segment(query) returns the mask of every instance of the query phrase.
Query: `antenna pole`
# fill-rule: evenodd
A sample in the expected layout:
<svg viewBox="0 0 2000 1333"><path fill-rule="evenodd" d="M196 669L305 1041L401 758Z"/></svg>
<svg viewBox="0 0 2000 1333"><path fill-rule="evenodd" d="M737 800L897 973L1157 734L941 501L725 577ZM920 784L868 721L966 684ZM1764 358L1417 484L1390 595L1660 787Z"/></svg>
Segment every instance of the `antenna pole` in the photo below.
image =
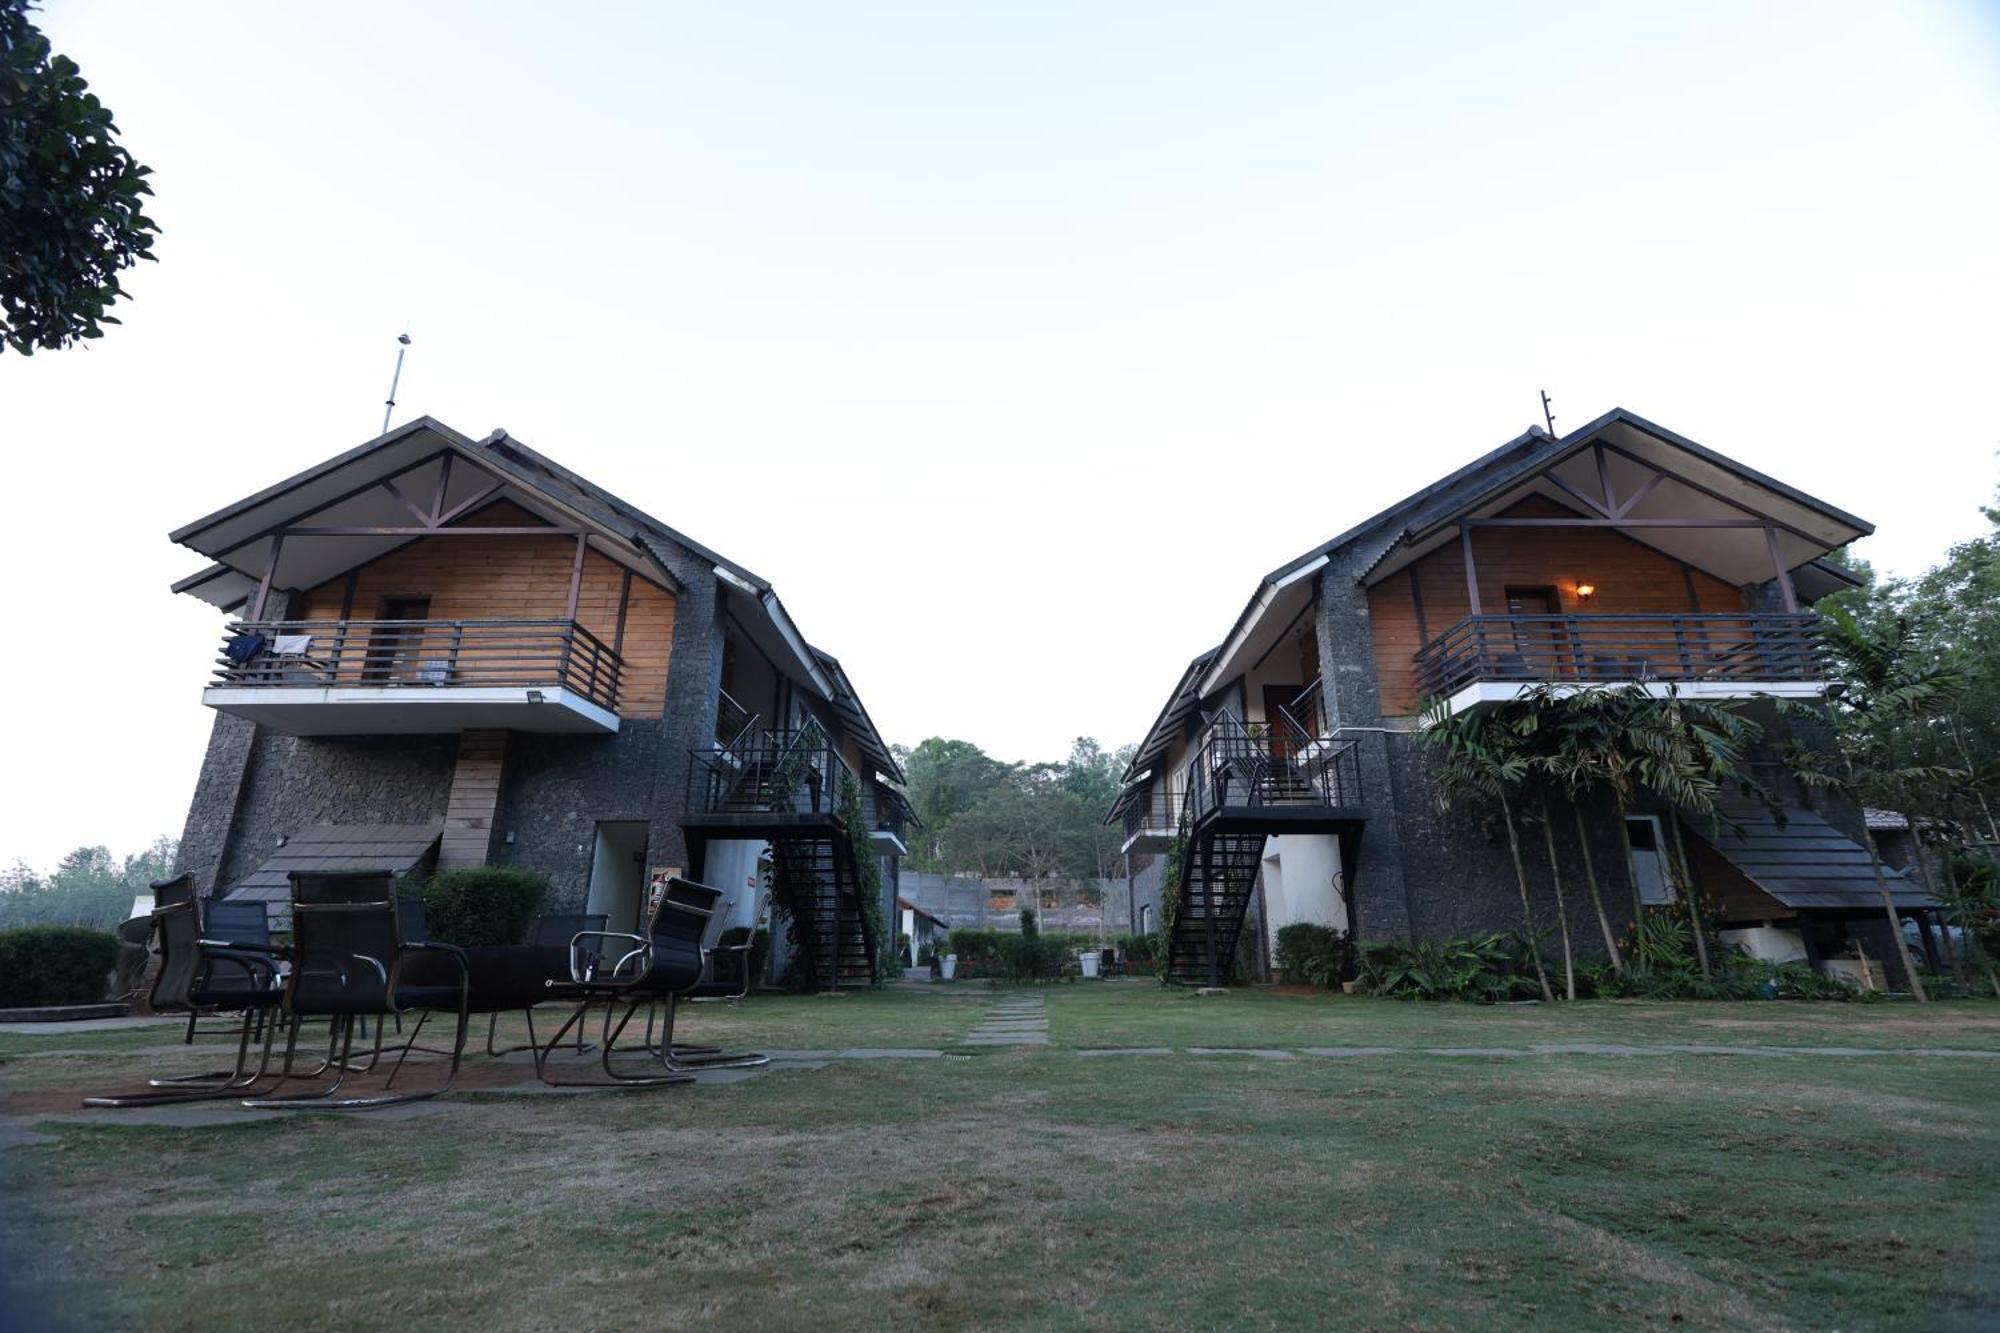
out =
<svg viewBox="0 0 2000 1333"><path fill-rule="evenodd" d="M386 434L389 428L390 418L396 403L396 396L405 354L412 341L407 331L398 336L399 347L389 395L386 401L381 433Z"/></svg>
<svg viewBox="0 0 2000 1333"><path fill-rule="evenodd" d="M1547 391L1543 389L1540 393L1542 405L1544 410L1545 420L1548 432L1551 438L1556 437L1551 401Z"/></svg>

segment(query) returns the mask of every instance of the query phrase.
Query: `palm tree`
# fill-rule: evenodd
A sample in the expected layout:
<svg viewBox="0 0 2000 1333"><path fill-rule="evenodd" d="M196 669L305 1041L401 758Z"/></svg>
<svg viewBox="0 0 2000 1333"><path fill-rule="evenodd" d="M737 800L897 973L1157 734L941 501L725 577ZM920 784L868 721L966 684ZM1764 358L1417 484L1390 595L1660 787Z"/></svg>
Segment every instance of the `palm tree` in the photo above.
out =
<svg viewBox="0 0 2000 1333"><path fill-rule="evenodd" d="M1476 709L1450 715L1441 700L1427 708L1422 742L1438 756L1437 774L1439 810L1447 812L1464 795L1495 797L1500 805L1521 902L1524 934L1543 998L1552 1002L1554 995L1540 955L1526 869L1510 793L1520 788L1531 768L1520 739L1498 709Z"/></svg>
<svg viewBox="0 0 2000 1333"><path fill-rule="evenodd" d="M1562 691L1540 684L1521 698L1522 707L1546 719L1539 730L1542 742L1537 760L1548 780L1556 786L1572 810L1589 895L1613 968L1622 976L1627 966L1602 899L1582 803L1600 789L1610 792L1616 805L1621 832L1631 789L1624 752L1618 744L1611 695L1599 687ZM1545 815L1548 790L1543 789ZM1551 860L1555 855L1551 830Z"/></svg>
<svg viewBox="0 0 2000 1333"><path fill-rule="evenodd" d="M1633 782L1670 806L1673 855L1669 861L1679 895L1686 904L1693 930L1698 966L1705 980L1712 975L1704 924L1688 863L1680 816L1683 812L1704 816L1712 823L1721 823L1720 795L1733 783L1771 806L1773 799L1745 770L1747 752L1761 735L1763 728L1728 705L1684 698L1671 682L1659 694L1639 684L1616 689L1617 737L1627 757Z"/></svg>

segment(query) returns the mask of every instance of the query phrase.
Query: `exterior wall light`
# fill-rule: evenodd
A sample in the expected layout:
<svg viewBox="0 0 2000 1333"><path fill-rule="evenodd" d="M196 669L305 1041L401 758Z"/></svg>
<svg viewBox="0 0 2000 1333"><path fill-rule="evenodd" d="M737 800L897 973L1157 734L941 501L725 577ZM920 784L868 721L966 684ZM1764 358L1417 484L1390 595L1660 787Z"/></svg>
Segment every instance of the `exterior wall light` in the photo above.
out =
<svg viewBox="0 0 2000 1333"><path fill-rule="evenodd" d="M545 697L542 691L538 690L528 690L526 693L526 699L529 704L540 704L545 701Z"/></svg>
<svg viewBox="0 0 2000 1333"><path fill-rule="evenodd" d="M1579 602L1587 603L1594 597L1596 590L1594 583L1580 582L1576 586L1576 596Z"/></svg>

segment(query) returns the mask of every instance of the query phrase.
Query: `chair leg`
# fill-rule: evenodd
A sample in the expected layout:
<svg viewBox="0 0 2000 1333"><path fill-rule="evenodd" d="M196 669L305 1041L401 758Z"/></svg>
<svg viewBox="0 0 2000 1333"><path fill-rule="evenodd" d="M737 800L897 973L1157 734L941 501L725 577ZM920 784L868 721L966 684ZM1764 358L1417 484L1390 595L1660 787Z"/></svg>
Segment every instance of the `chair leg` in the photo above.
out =
<svg viewBox="0 0 2000 1333"><path fill-rule="evenodd" d="M83 1104L91 1108L127 1108L171 1105L238 1097L261 1081L268 1072L275 1026L264 1025L259 1062L255 1071L248 1070L248 1056L252 1033L252 1012L245 1010L241 1026L235 1068L224 1083L217 1086L136 1094L88 1097Z"/></svg>
<svg viewBox="0 0 2000 1333"><path fill-rule="evenodd" d="M310 1092L245 1099L242 1104L253 1109L291 1109L304 1104L327 1104L339 1090L352 1067L349 1062L351 1055L355 1021L354 1015L339 1015L332 1018L329 1058L324 1068L334 1071L333 1081L325 1088ZM296 1044L298 1025L295 1018L292 1043ZM287 1063L288 1068L293 1052L288 1046Z"/></svg>
<svg viewBox="0 0 2000 1333"><path fill-rule="evenodd" d="M661 1060L670 1069L686 1069L753 1068L768 1065L771 1057L763 1053L749 1052L730 1053L711 1047L675 1046L672 1040L677 1010L677 996L669 995L666 1000L666 1018L661 1040Z"/></svg>
<svg viewBox="0 0 2000 1333"><path fill-rule="evenodd" d="M694 1081L693 1073L665 1070L656 1073L634 1074L615 1069L612 1060L616 1040L621 1035L644 1000L636 999L628 1003L624 1016L612 1027L610 1010L618 1003L615 998L605 999L604 1039L600 1048L600 1062L606 1080L561 1079L551 1075L547 1063L549 1055L562 1046L573 1028L580 1031L595 1000L585 999L554 1033L547 1045L537 1050L537 1075L547 1085L560 1087L660 1086Z"/></svg>

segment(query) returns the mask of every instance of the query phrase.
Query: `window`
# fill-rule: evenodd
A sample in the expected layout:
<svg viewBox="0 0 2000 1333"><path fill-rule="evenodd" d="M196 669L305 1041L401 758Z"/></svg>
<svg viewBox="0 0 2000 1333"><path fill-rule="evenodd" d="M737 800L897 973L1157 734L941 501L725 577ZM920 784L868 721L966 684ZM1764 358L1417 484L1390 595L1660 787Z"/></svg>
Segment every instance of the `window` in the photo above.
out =
<svg viewBox="0 0 2000 1333"><path fill-rule="evenodd" d="M1151 904L1142 904L1139 909L1139 934L1149 933L1152 929L1152 916L1153 910Z"/></svg>
<svg viewBox="0 0 2000 1333"><path fill-rule="evenodd" d="M1663 834L1658 817L1650 814L1625 817L1625 827L1630 850L1631 873L1638 890L1640 902L1649 905L1671 903L1676 898L1665 855Z"/></svg>

